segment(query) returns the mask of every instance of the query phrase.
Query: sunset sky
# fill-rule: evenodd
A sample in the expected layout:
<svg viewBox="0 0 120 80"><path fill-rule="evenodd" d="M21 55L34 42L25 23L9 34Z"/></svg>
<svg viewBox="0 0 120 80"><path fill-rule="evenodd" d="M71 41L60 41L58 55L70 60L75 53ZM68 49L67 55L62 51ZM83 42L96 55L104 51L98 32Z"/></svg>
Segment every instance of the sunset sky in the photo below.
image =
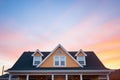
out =
<svg viewBox="0 0 120 80"><path fill-rule="evenodd" d="M50 51L52 50L59 44L63 45L63 47L70 51L75 51L81 49L85 51L94 51L99 58L104 64L107 68L116 69L120 68L120 0L0 0L0 71L2 70L2 66L4 65L6 69L10 68L16 61L24 51L34 51L38 49L42 51Z"/></svg>

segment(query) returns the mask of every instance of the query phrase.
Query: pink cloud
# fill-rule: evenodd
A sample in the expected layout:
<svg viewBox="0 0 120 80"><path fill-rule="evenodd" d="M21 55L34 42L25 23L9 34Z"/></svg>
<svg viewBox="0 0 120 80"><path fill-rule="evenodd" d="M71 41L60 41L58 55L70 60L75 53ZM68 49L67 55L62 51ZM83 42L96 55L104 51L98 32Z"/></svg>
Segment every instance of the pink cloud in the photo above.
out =
<svg viewBox="0 0 120 80"><path fill-rule="evenodd" d="M93 29L94 31L94 28L91 27L95 24L94 23L98 21L98 19L97 15L92 15L94 14L90 15L91 16L87 18L82 22L78 23L75 27L70 28L70 29L63 33L61 33L61 35L55 38L54 38L53 42L56 43L54 42L58 43L56 42L60 43L58 42L68 45L72 44L70 45L74 46L73 45L75 46L77 45L80 47L81 45L81 48L84 44L85 46L87 42L88 43L89 43L88 37L92 30ZM82 42L86 42L86 43L84 43ZM91 36L92 38L92 33ZM91 19L92 17L92 21ZM78 44L79 42L79 45Z"/></svg>
<svg viewBox="0 0 120 80"><path fill-rule="evenodd" d="M117 53L120 53L120 49L119 51L120 45L119 47L120 41L120 37L119 39L120 33L119 34L120 28L120 26L119 28L120 22L120 18L107 21L106 22L101 24L94 27L93 27L95 23L98 23L97 17L93 15L92 17L91 15L91 18L95 18L91 20L90 17L83 22L82 24L79 24L66 32L62 34L51 42L54 43L59 43L59 42L63 44L67 48L69 49L67 50L79 50L81 48L84 50L90 50L95 51L97 55L103 62L107 67L112 68L119 68L119 65L114 65L119 62L120 62L120 60L116 57L119 57L120 59L120 55ZM112 61L118 60L118 62L114 63L114 64L109 61L109 59L113 59L111 58L115 59ZM113 65L115 66L112 66Z"/></svg>
<svg viewBox="0 0 120 80"><path fill-rule="evenodd" d="M17 31L8 30L9 32L6 32L7 30L2 32L1 32L0 36L1 40L0 45L0 51L3 61L9 60L11 63L12 66L22 53L24 51L35 51L36 49L52 51L59 43L61 44L68 50L79 50L80 48L84 50L90 50L95 51L97 55L103 62L106 66L112 68L112 67L117 68L118 68L119 65L115 65L112 63L109 62L111 61L110 59L118 60L119 63L119 61L118 57L120 58L118 53L120 53L120 49L119 51L120 45L119 47L120 42L119 42L120 40L119 35L120 37L120 32L119 34L120 29L119 24L120 26L120 20L119 18L117 19L110 20L106 22L100 22L102 17L97 14L90 14L84 21L80 22L69 29L65 32L61 33L60 36L53 37L51 38L53 32L51 31L54 30L55 30L54 27L47 33L43 35L37 36L28 35L18 31L18 34ZM65 13L61 19L58 20L55 25L57 25L63 20L65 16L69 15L69 9L68 12ZM4 64L8 64L6 61ZM115 66L113 66L111 67L110 64ZM116 54L116 55L113 54L117 53ZM0 64L3 65L3 63ZM114 62L113 60L112 62ZM101 23L103 24L100 24Z"/></svg>

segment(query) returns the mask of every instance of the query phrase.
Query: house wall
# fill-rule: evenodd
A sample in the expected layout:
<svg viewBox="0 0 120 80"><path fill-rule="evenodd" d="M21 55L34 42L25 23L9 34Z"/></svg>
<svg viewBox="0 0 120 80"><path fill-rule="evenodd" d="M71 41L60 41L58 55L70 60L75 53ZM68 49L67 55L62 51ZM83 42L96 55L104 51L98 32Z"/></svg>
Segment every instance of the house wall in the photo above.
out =
<svg viewBox="0 0 120 80"><path fill-rule="evenodd" d="M19 80L26 80L26 76L19 76Z"/></svg>
<svg viewBox="0 0 120 80"><path fill-rule="evenodd" d="M60 76L55 75L54 78L54 80L65 80L65 76L63 75L58 75Z"/></svg>
<svg viewBox="0 0 120 80"><path fill-rule="evenodd" d="M120 69L116 70L113 70L115 71L111 72L110 76L110 80L120 80Z"/></svg>
<svg viewBox="0 0 120 80"><path fill-rule="evenodd" d="M30 75L29 80L46 80L47 77L44 75L37 75L35 76L31 76Z"/></svg>
<svg viewBox="0 0 120 80"><path fill-rule="evenodd" d="M29 80L47 80L47 77L44 75L37 75L33 76L29 76ZM19 80L26 80L26 76L19 76Z"/></svg>
<svg viewBox="0 0 120 80"><path fill-rule="evenodd" d="M98 76L95 76L90 79L92 80L98 80Z"/></svg>
<svg viewBox="0 0 120 80"><path fill-rule="evenodd" d="M59 48L57 49L56 49L52 55L48 58L46 58L48 59L39 66L42 67L54 67L54 61L53 63L54 57L55 56L66 56L66 67L79 67L79 65L66 53L65 52L65 51L60 48ZM61 50L62 54L58 54L58 51Z"/></svg>
<svg viewBox="0 0 120 80"><path fill-rule="evenodd" d="M41 56L41 54L37 52L37 54L36 52L34 56Z"/></svg>
<svg viewBox="0 0 120 80"><path fill-rule="evenodd" d="M35 75L33 76L29 76L29 80L53 80L51 78L53 77L48 78L48 76L44 75ZM99 80L97 75L91 75L93 76L88 75L84 75L83 78L83 80ZM80 75L67 75L69 76L68 79L69 80L80 80ZM65 78L66 80L65 75L54 75L54 80L65 80ZM26 80L26 76L19 76L19 80ZM50 74L50 76L51 76L51 75Z"/></svg>
<svg viewBox="0 0 120 80"><path fill-rule="evenodd" d="M84 74L83 79L87 79L90 80L88 79L93 80L99 80L97 75L85 75Z"/></svg>
<svg viewBox="0 0 120 80"><path fill-rule="evenodd" d="M71 80L80 80L80 75L73 75Z"/></svg>
<svg viewBox="0 0 120 80"><path fill-rule="evenodd" d="M77 56L84 56L84 55L81 51L80 54L79 52Z"/></svg>

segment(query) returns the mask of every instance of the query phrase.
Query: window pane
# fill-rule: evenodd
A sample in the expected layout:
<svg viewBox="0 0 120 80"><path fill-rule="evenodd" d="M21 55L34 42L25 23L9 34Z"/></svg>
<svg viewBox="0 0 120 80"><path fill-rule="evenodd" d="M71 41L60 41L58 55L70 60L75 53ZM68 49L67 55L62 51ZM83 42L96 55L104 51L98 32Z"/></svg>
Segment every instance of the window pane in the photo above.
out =
<svg viewBox="0 0 120 80"><path fill-rule="evenodd" d="M40 63L40 61L35 61L35 63L36 65Z"/></svg>
<svg viewBox="0 0 120 80"><path fill-rule="evenodd" d="M39 56L35 56L35 61L40 61L40 57Z"/></svg>
<svg viewBox="0 0 120 80"><path fill-rule="evenodd" d="M84 60L85 56L78 56L77 59L80 64L84 64L85 63Z"/></svg>
<svg viewBox="0 0 120 80"><path fill-rule="evenodd" d="M61 66L65 66L65 61L61 61Z"/></svg>
<svg viewBox="0 0 120 80"><path fill-rule="evenodd" d="M65 66L65 56L60 56L60 58L61 66Z"/></svg>
<svg viewBox="0 0 120 80"><path fill-rule="evenodd" d="M78 57L77 58L78 61L83 61L84 60L84 56L80 56Z"/></svg>
<svg viewBox="0 0 120 80"><path fill-rule="evenodd" d="M57 56L55 56L55 61L59 61L59 57Z"/></svg>
<svg viewBox="0 0 120 80"><path fill-rule="evenodd" d="M61 56L60 59L61 61L65 61L65 57L63 56Z"/></svg>
<svg viewBox="0 0 120 80"><path fill-rule="evenodd" d="M59 66L59 56L55 56L55 66Z"/></svg>
<svg viewBox="0 0 120 80"><path fill-rule="evenodd" d="M59 65L59 61L55 61L55 66L58 66Z"/></svg>
<svg viewBox="0 0 120 80"><path fill-rule="evenodd" d="M77 61L81 64L84 64L84 61Z"/></svg>

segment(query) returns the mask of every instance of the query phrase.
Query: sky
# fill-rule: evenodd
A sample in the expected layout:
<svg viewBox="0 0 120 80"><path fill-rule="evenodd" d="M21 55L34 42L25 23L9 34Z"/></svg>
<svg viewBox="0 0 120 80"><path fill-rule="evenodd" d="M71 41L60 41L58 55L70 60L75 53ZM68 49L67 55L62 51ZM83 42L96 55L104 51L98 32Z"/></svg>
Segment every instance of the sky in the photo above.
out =
<svg viewBox="0 0 120 80"><path fill-rule="evenodd" d="M120 4L120 0L0 0L0 73L2 69L3 64L5 67L5 69L7 69L13 66L13 65L22 54L25 51L36 51L34 50L38 49L41 51L51 51L59 44L61 44L66 50L71 51L77 51L81 49L83 49L83 51L94 51L97 56L103 63L107 68L114 69L119 69L120 67Z"/></svg>

